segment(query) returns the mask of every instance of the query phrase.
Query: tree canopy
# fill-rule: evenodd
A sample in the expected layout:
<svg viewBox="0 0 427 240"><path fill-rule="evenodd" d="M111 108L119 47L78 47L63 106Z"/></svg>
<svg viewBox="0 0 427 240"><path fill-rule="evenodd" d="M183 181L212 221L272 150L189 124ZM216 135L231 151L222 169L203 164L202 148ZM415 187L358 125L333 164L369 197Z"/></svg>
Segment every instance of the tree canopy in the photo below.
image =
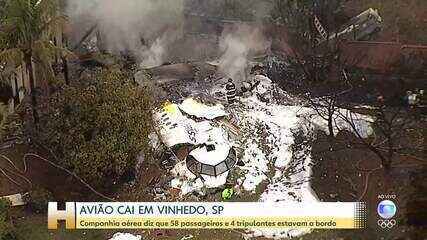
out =
<svg viewBox="0 0 427 240"><path fill-rule="evenodd" d="M43 115L41 119L38 139L46 146L50 146L62 165L95 186L101 186L106 187L119 181L126 174L133 170L138 155L143 151L146 155L149 151L148 136L152 130L151 119L151 100L146 90L137 88L131 80L131 76L119 70L100 70L93 74L70 86L65 86L63 90L53 96L50 103L49 110Z"/></svg>
<svg viewBox="0 0 427 240"><path fill-rule="evenodd" d="M40 81L37 86L44 86L47 91L47 85L50 80L54 80L54 75L51 63L52 57L57 53L62 50L54 45L53 39L63 26L64 18L59 15L59 6L57 0L8 0L4 2L4 15L0 19L0 65L12 68L16 68L20 66L28 73L32 107L34 122L38 121L36 93L36 85L35 73L41 76ZM33 66L37 66L37 71L34 70Z"/></svg>
<svg viewBox="0 0 427 240"><path fill-rule="evenodd" d="M65 20L62 16L58 15L59 11L57 0L9 0L4 2L4 11L5 15L1 18L2 31L0 31L0 61L5 62L12 63L16 65L21 65L24 55L29 54L36 58L36 63L41 63L56 50L53 44L52 40L54 36L61 28Z"/></svg>

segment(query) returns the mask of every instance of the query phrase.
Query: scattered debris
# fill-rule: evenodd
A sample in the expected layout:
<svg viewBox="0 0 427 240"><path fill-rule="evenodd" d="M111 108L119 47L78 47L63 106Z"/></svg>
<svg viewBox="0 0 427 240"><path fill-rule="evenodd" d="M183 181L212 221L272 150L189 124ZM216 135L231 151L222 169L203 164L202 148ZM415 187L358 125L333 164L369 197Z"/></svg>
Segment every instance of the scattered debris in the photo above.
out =
<svg viewBox="0 0 427 240"><path fill-rule="evenodd" d="M165 191L164 189L159 187L155 187L153 190L154 198L155 201L162 201L166 200L166 196Z"/></svg>
<svg viewBox="0 0 427 240"><path fill-rule="evenodd" d="M414 91L407 91L406 95L404 99L406 104L411 107L420 107L427 103L425 102L426 98L424 94L424 90L416 90Z"/></svg>
<svg viewBox="0 0 427 240"><path fill-rule="evenodd" d="M236 153L234 149L230 148L230 146L225 144L219 145L209 145L197 148L190 152L186 159L186 164L188 168L193 174L197 175L218 176L222 174L231 170L235 165L237 161ZM209 146L214 149L209 150L208 148Z"/></svg>
<svg viewBox="0 0 427 240"><path fill-rule="evenodd" d="M148 80L153 81L157 85L165 85L173 82L180 81L190 80L194 79L193 67L191 65L184 63L177 64L167 64L155 67L142 69L135 74L135 80L142 86L148 85ZM146 77L148 73L149 78Z"/></svg>
<svg viewBox="0 0 427 240"><path fill-rule="evenodd" d="M189 234L191 235L187 235L181 238L180 240L188 240L193 238L193 235Z"/></svg>
<svg viewBox="0 0 427 240"><path fill-rule="evenodd" d="M211 120L221 118L227 115L227 114L224 109L224 106L220 104L212 105L212 106L205 104L202 103L192 98L186 98L179 106L180 110L191 116L201 119Z"/></svg>
<svg viewBox="0 0 427 240"><path fill-rule="evenodd" d="M25 193L23 194L17 193L19 194L16 194L0 197L0 199L4 199L8 200L11 204L12 207L21 206L26 205L27 204L26 197L29 193Z"/></svg>
<svg viewBox="0 0 427 240"><path fill-rule="evenodd" d="M329 36L329 40L338 39L361 40L365 39L371 35L375 33L380 31L382 27L382 19L377 10L370 8L365 11L354 17L347 23L336 33ZM319 43L324 42L328 39L326 38L319 41Z"/></svg>
<svg viewBox="0 0 427 240"><path fill-rule="evenodd" d="M162 141L181 162L177 163L171 172L177 177L171 183L171 187L181 189L181 194L184 195L195 190L199 190L204 186L208 188L215 188L225 184L229 171L234 167L237 161L236 151L232 147L233 143L227 131L228 128L221 125L222 121L227 114L222 104L204 104L191 98L185 100L180 104L166 103L161 110L155 114L155 120L159 123L158 130L159 136ZM165 159L165 164L170 164Z"/></svg>
<svg viewBox="0 0 427 240"><path fill-rule="evenodd" d="M113 235L113 237L109 240L142 240L142 237L139 235L135 235L137 236L127 233L117 233Z"/></svg>

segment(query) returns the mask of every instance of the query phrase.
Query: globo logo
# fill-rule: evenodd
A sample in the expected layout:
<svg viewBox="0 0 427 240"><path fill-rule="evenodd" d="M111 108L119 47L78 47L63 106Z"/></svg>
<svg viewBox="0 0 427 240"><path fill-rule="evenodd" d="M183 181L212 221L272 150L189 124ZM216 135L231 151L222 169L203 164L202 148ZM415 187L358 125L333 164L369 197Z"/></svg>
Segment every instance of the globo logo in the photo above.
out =
<svg viewBox="0 0 427 240"><path fill-rule="evenodd" d="M393 201L387 200L383 200L378 204L377 211L379 216L384 219L389 219L395 216L397 210L396 206Z"/></svg>

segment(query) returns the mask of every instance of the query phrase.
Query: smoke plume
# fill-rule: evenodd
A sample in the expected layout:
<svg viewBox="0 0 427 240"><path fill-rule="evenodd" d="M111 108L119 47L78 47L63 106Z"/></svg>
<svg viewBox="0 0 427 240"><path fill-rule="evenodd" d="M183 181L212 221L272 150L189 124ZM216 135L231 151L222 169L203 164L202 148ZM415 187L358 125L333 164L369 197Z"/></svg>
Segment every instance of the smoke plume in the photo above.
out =
<svg viewBox="0 0 427 240"><path fill-rule="evenodd" d="M259 53L265 53L270 47L271 43L264 35L262 29L259 27L242 24L238 24L224 29L220 42L220 48L222 55L220 59L219 71L226 76L231 78L238 82L246 80L246 70L248 66L248 59L253 56Z"/></svg>
<svg viewBox="0 0 427 240"><path fill-rule="evenodd" d="M82 31L76 35L82 36L84 30L79 29L87 29L96 24L97 24L98 35L102 37L102 44L107 50L117 53L117 52L130 51L138 57L142 65L147 67L161 64L167 52L168 45L180 36L183 20L183 0L80 0L67 1L67 13L73 26L75 31Z"/></svg>

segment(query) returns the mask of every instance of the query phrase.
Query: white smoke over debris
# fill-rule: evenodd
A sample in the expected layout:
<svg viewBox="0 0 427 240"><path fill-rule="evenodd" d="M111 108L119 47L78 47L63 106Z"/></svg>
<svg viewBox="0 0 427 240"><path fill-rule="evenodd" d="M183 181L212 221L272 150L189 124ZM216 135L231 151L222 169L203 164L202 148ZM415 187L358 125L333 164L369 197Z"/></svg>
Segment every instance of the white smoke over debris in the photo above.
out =
<svg viewBox="0 0 427 240"><path fill-rule="evenodd" d="M249 62L248 59L252 56L254 56L260 53L264 53L269 49L271 42L265 37L261 28L259 27L242 24L238 24L224 29L220 41L220 50L222 54L219 65L219 71L227 77L231 78L238 82L246 80L246 71Z"/></svg>
<svg viewBox="0 0 427 240"><path fill-rule="evenodd" d="M183 0L77 0L67 1L67 14L76 31L83 31L78 35L82 36L89 27L96 24L99 35L102 39L102 44L108 50L115 53L129 51L136 55L142 63L143 66L152 66L162 64L167 51L168 45L177 39L181 34L183 19ZM80 25L86 25L86 29Z"/></svg>

